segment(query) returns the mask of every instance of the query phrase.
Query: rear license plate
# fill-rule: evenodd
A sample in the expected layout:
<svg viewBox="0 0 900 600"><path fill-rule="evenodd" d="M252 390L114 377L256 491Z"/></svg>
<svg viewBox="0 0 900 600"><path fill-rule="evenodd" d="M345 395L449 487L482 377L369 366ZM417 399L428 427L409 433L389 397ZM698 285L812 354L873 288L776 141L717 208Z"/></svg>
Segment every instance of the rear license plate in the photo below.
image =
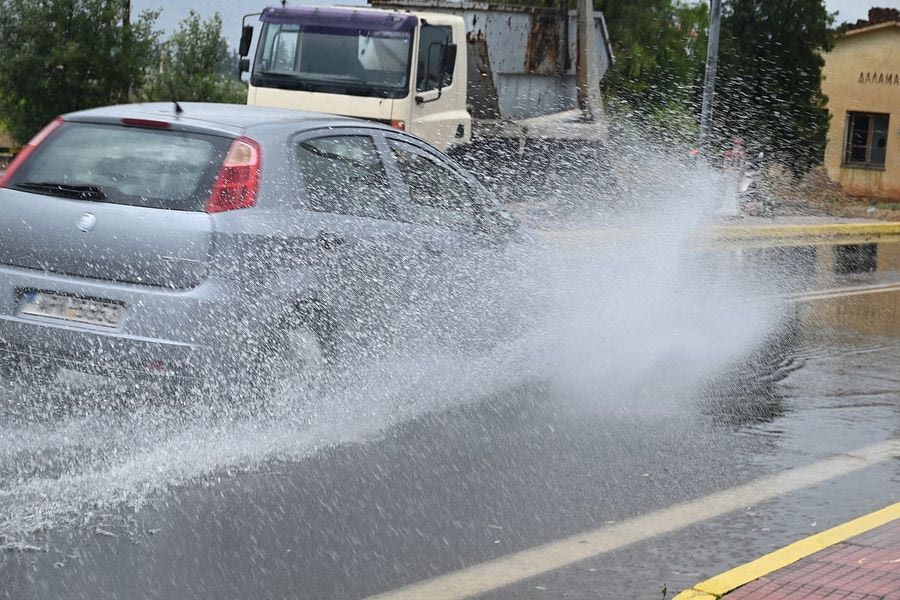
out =
<svg viewBox="0 0 900 600"><path fill-rule="evenodd" d="M35 291L26 291L23 295L19 310L19 314L23 316L37 316L112 328L120 327L124 311L124 306L113 302L82 298Z"/></svg>

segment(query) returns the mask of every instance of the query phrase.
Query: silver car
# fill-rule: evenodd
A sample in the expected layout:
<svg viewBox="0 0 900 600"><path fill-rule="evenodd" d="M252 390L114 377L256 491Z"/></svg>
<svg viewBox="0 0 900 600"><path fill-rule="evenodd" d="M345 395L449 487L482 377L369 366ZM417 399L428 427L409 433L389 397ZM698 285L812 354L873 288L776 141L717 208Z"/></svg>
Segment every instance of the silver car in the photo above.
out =
<svg viewBox="0 0 900 600"><path fill-rule="evenodd" d="M225 380L250 374L305 373L327 360L351 359L416 330L417 315L458 299L466 287L451 266L474 248L480 253L514 238L518 228L485 191L444 155L417 138L380 124L318 114L233 105L167 103L117 106L72 113L55 120L34 138L0 179L0 356L4 376L47 379L61 367L93 372ZM423 324L416 336L435 329Z"/></svg>

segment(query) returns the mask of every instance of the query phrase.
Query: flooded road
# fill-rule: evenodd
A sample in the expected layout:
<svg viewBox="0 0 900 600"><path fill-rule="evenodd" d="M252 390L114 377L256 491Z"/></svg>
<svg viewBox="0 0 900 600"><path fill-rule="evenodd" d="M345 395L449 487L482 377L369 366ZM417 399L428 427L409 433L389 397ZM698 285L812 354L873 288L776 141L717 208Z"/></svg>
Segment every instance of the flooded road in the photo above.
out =
<svg viewBox="0 0 900 600"><path fill-rule="evenodd" d="M711 494L900 437L900 291L876 291L847 295L847 287L891 285L897 276L888 268L815 279L816 286L786 292L814 294L815 300L793 302L750 351L739 353L715 334L737 338L760 328L720 325L743 316L751 323L773 306L745 301L719 313L687 311L685 320L650 311L633 320L620 310L600 355L625 354L625 360L606 359L590 377L576 377L584 345L567 347L565 377L532 381L486 355L479 361L417 358L414 372L399 364L378 366L326 406L284 407L270 401L241 411L211 399L186 405L135 384L105 382L71 374L46 394L22 387L6 387L0 469L0 598L365 598L585 532L624 523L680 503L701 502ZM893 458L672 531L648 532L646 539L502 588L482 587L488 598L659 598L664 584L671 593L700 579L900 498L900 462ZM592 323L579 320L563 331L573 340ZM609 307L625 301L614 290L603 297ZM691 308L705 306L691 296Z"/></svg>

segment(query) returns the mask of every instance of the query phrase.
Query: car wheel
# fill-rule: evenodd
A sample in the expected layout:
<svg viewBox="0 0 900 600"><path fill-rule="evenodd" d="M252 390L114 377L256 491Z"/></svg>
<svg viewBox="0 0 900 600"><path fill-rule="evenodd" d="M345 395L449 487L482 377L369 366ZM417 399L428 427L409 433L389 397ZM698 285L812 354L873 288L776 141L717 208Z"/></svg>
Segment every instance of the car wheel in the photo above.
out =
<svg viewBox="0 0 900 600"><path fill-rule="evenodd" d="M293 324L278 336L278 340L273 350L260 367L264 383L269 387L275 387L278 391L290 394L295 393L313 397L321 394L328 371L328 353L321 337L311 326L304 324Z"/></svg>

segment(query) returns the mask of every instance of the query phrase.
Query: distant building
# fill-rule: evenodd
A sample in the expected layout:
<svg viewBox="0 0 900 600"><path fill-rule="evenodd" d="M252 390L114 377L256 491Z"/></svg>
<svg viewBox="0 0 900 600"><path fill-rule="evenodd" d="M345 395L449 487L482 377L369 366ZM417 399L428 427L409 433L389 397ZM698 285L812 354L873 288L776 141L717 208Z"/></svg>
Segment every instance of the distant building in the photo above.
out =
<svg viewBox="0 0 900 600"><path fill-rule="evenodd" d="M829 177L840 184L848 194L900 200L900 13L895 9L872 8L869 12L869 19L859 21L839 37L833 50L825 56L823 91L828 97L828 109L831 115L825 164Z"/></svg>

